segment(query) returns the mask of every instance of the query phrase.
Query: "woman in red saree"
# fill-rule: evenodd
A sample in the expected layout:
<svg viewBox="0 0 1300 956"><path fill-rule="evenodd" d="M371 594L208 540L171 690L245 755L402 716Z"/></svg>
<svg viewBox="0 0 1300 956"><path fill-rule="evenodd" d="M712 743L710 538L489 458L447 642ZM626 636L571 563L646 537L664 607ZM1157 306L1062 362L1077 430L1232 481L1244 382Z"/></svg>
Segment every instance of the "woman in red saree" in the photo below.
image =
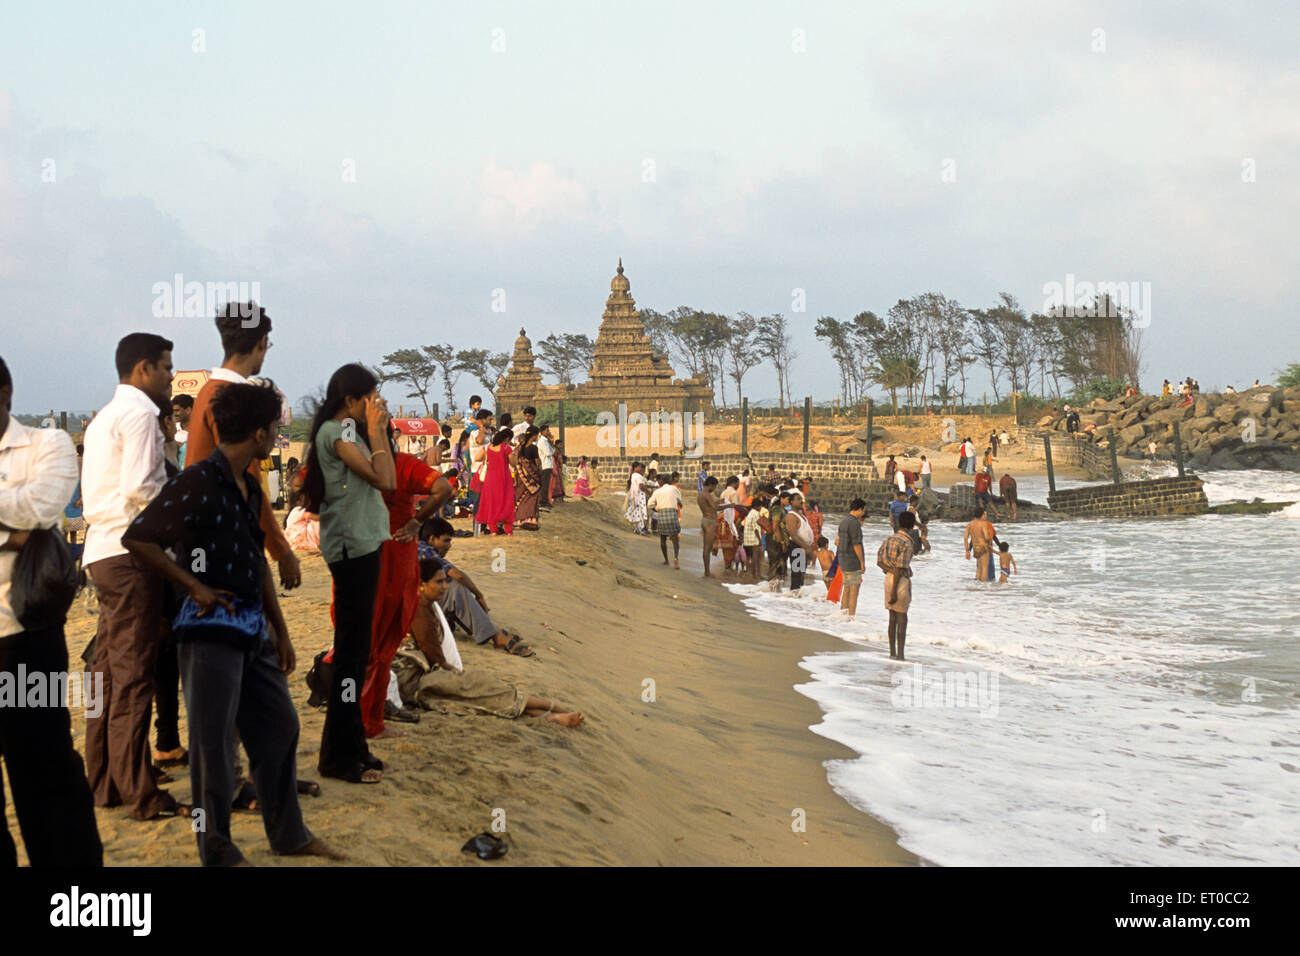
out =
<svg viewBox="0 0 1300 956"><path fill-rule="evenodd" d="M538 530L538 524L541 483L544 477L541 471L539 453L536 444L539 431L535 426L529 426L522 436L520 445L515 455L515 482L514 486L515 520L523 530Z"/></svg>
<svg viewBox="0 0 1300 956"><path fill-rule="evenodd" d="M484 453L486 472L481 488L476 521L485 526L488 534L498 534L498 525L504 525L504 534L512 534L515 517L515 501L514 486L511 475L511 428L502 428L494 434L490 445Z"/></svg>
<svg viewBox="0 0 1300 956"><path fill-rule="evenodd" d="M552 503L562 500L566 495L563 467L564 463L564 458L561 441L557 440L554 443L552 473L550 478L551 484L550 495Z"/></svg>

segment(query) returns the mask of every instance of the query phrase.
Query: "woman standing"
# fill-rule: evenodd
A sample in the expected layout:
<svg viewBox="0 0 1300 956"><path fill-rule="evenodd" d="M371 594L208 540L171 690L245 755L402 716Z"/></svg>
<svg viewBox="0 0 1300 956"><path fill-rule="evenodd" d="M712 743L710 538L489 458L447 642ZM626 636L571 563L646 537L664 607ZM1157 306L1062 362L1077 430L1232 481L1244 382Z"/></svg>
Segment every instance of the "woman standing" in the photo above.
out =
<svg viewBox="0 0 1300 956"><path fill-rule="evenodd" d="M322 736L318 766L320 774L357 783L379 783L384 763L368 752L359 699L371 646L373 613L379 579L381 545L389 539L388 510L380 493L396 489L395 466L387 435L389 416L385 401L378 395L375 375L357 363L338 368L329 381L325 398L313 419L303 487L304 507L320 514L321 550L333 577L335 597L334 674Z"/></svg>
<svg viewBox="0 0 1300 956"><path fill-rule="evenodd" d="M564 457L562 449L563 442L557 439L553 444L554 446L552 472L549 479L551 483L551 497L552 503L558 502L566 496L563 467L564 463Z"/></svg>
<svg viewBox="0 0 1300 956"><path fill-rule="evenodd" d="M630 523L637 534L643 534L647 533L645 529L648 519L645 491L646 480L643 471L643 464L634 461L628 481L627 501L625 511L625 519Z"/></svg>
<svg viewBox="0 0 1300 956"><path fill-rule="evenodd" d="M539 511L541 484L544 479L540 466L540 456L537 443L540 432L536 426L530 425L524 432L516 456L516 474L514 487L515 503L515 520L522 530L539 530Z"/></svg>
<svg viewBox="0 0 1300 956"><path fill-rule="evenodd" d="M583 500L588 500L594 496L590 485L590 469L586 456L582 455L579 460L577 468L577 478L575 482L575 496Z"/></svg>
<svg viewBox="0 0 1300 956"><path fill-rule="evenodd" d="M488 534L501 533L498 526L504 526L504 534L512 535L515 516L515 493L511 473L511 446L512 430L503 426L492 437L491 442L484 452L484 473L476 520L484 526Z"/></svg>

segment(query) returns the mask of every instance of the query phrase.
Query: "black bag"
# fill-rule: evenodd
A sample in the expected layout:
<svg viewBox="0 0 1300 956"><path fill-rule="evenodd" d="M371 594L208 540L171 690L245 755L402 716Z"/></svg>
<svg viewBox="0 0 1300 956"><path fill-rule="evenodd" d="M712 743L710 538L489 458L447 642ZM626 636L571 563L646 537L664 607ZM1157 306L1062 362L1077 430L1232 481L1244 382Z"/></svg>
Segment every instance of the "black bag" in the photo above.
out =
<svg viewBox="0 0 1300 956"><path fill-rule="evenodd" d="M308 702L309 706L318 707L323 707L327 705L334 676L334 663L323 659L329 651L322 651L315 656L312 666L306 675L305 681L311 693Z"/></svg>
<svg viewBox="0 0 1300 956"><path fill-rule="evenodd" d="M31 530L16 559L11 582L11 605L15 616L26 631L60 627L65 623L68 610L76 594L78 583L76 561L67 542L61 533L50 529Z"/></svg>

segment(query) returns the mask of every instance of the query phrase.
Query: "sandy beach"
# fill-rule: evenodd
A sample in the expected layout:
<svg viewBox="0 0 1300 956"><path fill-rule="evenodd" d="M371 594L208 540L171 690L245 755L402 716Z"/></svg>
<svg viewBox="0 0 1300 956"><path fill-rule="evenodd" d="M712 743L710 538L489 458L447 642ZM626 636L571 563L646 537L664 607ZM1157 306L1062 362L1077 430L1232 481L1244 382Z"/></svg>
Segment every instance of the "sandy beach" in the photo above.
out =
<svg viewBox="0 0 1300 956"><path fill-rule="evenodd" d="M791 687L808 679L797 663L803 655L843 645L834 637L754 620L727 591L687 569L692 539L683 538L683 571L659 564L658 539L633 536L621 520L622 499L605 488L594 502L569 501L542 515L542 531L503 538L456 539L450 556L484 590L496 621L522 633L538 654L527 660L460 642L467 667L485 670L585 713L586 725L571 731L535 719L502 720L453 705L425 713L419 725L393 724L407 736L371 744L389 766L382 785L364 786L323 779L320 798L302 797L308 827L360 865L482 865L460 847L505 812L506 865L809 865L916 864L918 859L898 846L893 831L850 806L828 786L823 761L854 754L807 729L820 720L818 706ZM304 585L282 599L299 659L289 685L300 715L299 774L317 780L315 765L324 713L309 707L303 677L315 654L330 644L328 570L317 554L303 560ZM190 823L181 819L140 823L115 808L96 811L107 864L118 866L198 865ZM255 865L319 865L271 856L257 813L235 813L233 835ZM74 661L93 634L95 620L77 599L66 631ZM169 790L181 800L191 796L187 769L181 768ZM82 749L84 720L73 713L74 738ZM797 808L806 815L806 833L791 830ZM682 524L698 525L698 515L689 504Z"/></svg>

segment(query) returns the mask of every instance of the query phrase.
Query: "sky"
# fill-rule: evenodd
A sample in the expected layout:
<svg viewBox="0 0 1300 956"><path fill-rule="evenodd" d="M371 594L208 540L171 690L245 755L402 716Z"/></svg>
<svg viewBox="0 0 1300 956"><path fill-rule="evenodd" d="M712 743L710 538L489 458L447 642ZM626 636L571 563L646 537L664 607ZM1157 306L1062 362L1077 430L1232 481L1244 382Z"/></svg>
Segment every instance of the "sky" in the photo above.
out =
<svg viewBox="0 0 1300 956"><path fill-rule="evenodd" d="M1300 356L1297 220L1300 216L1300 3L1278 2L688 3L259 3L179 1L164 3L41 3L7 8L0 49L0 346L15 378L14 411L97 409L112 397L114 343L129 331L156 331L174 340L177 369L209 368L222 358L211 316L155 315L156 284L246 282L275 322L265 371L295 403L344 363L430 343L508 352L521 327L536 342L553 332L595 333L619 256L640 307L787 315L795 333L792 393L829 401L840 382L827 348L812 335L818 316L845 318L929 291L987 308L1006 290L1029 311L1043 309L1050 282L1149 282L1144 387L1193 375L1205 390L1269 379ZM754 400L776 397L776 372L762 365L745 380ZM389 402L412 404L399 385L386 386ZM463 377L457 401L481 388Z"/></svg>

